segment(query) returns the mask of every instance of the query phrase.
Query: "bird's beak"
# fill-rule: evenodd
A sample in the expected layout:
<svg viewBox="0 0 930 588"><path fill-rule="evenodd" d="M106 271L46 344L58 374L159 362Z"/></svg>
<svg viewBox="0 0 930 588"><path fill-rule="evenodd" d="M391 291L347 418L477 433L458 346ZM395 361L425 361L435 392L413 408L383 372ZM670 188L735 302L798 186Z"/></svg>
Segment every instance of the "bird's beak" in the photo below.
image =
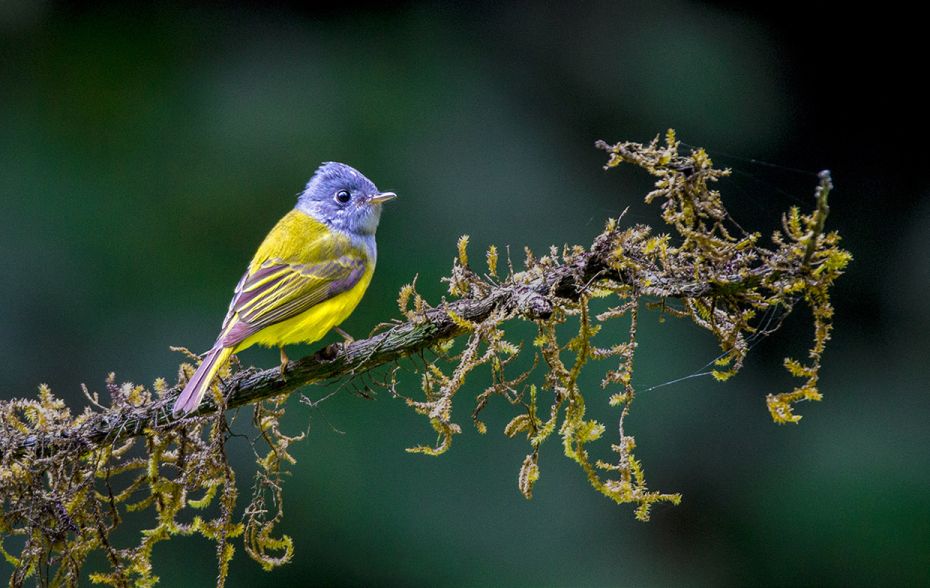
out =
<svg viewBox="0 0 930 588"><path fill-rule="evenodd" d="M396 193L390 192L384 192L379 194L375 195L370 198L370 202L379 204L393 199L397 197Z"/></svg>

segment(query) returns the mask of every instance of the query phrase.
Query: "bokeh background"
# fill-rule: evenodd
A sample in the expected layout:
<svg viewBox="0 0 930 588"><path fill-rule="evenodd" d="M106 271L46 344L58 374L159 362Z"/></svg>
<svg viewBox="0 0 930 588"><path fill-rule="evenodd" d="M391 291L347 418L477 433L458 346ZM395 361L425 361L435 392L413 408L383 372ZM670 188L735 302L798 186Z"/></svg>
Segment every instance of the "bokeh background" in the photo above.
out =
<svg viewBox="0 0 930 588"><path fill-rule="evenodd" d="M397 289L418 273L421 292L436 302L459 235L470 232L476 253L489 243L541 249L552 243L589 243L606 218L630 206L629 221L658 223L657 211L640 204L649 179L633 168L605 173L594 140L648 140L670 126L736 172L720 186L740 223L769 230L791 204L810 205L814 179L802 170L832 169L837 184L829 226L842 232L856 259L836 289L837 326L822 374L823 403L800 406L800 426L774 426L763 396L791 385L779 364L785 353L802 353L811 333L803 311L754 351L743 374L725 384L697 377L641 395L630 420L652 488L684 493L681 507L659 506L648 525L594 492L554 439L543 451L541 479L531 502L518 494L515 475L527 447L499 432L512 412L499 401L486 411L490 432L483 437L467 426L449 454L437 459L406 454L403 448L432 440L426 421L384 393L371 402L343 392L312 409L291 398L290 429L310 430L285 489L287 518L282 529L296 538L294 563L266 574L239 550L229 585L489 585L516 586L930 584L930 444L928 375L930 209L926 110L917 83L922 42L916 20L891 10L840 14L805 3L646 2L522 3L401 3L394 8L169 2L148 7L30 0L2 0L0 9L0 397L31 395L41 381L79 407L81 382L99 390L108 371L138 383L175 375L179 358L168 345L204 350L212 341L233 286L254 249L321 160L346 160L401 197L383 215L378 271L364 303L344 326L358 336L395 313ZM646 387L692 373L717 353L711 338L691 326L644 319L637 378ZM215 577L214 546L202 539L178 539L156 549L156 568L165 586L209 586ZM246 494L251 449L233 440L231 450ZM245 363L275 366L275 352L254 349L241 355ZM466 425L478 379L460 396L459 421ZM414 376L401 380L414 393Z"/></svg>

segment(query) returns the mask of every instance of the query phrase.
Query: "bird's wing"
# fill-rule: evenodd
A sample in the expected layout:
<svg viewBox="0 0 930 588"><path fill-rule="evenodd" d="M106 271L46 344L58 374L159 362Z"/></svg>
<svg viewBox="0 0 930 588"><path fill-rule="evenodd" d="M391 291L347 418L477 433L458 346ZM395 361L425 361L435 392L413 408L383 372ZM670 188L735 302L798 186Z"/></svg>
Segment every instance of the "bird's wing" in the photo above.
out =
<svg viewBox="0 0 930 588"><path fill-rule="evenodd" d="M348 247L343 254L326 260L309 263L294 263L275 258L269 259L247 271L238 284L223 326L220 342L223 347L234 346L261 329L296 316L313 306L351 288L357 283L364 273L367 261L364 252Z"/></svg>

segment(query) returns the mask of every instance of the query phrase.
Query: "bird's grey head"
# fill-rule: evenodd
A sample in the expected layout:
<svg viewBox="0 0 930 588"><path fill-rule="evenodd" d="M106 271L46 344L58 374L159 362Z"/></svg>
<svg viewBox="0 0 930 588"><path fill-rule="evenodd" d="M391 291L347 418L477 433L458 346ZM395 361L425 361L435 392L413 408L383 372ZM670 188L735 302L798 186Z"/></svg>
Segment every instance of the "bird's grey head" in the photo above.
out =
<svg viewBox="0 0 930 588"><path fill-rule="evenodd" d="M299 197L296 208L333 228L349 234L363 236L374 235L378 225L382 208L382 203L395 197L391 192L380 193L374 183L352 167L338 162L325 162L318 168Z"/></svg>

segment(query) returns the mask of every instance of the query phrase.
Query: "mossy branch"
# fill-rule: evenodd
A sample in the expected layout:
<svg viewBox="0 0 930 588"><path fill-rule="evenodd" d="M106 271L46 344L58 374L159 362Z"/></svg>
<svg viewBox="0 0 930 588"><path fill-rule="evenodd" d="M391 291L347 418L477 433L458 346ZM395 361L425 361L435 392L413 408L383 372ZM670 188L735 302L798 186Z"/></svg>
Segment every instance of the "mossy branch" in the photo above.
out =
<svg viewBox="0 0 930 588"><path fill-rule="evenodd" d="M822 172L812 213L791 207L765 247L759 233L746 233L732 222L714 183L726 176L700 148L684 155L672 130L663 142L597 144L609 154L607 170L625 162L641 167L657 179L645 202L658 202L669 233L657 233L644 224L621 228L619 219L611 219L589 246L555 247L541 257L526 249L523 271L515 272L513 260L492 245L482 257L488 272L481 274L470 265L467 236L460 238L448 285L452 298L432 306L416 292L415 281L401 289L397 304L406 320L387 324L367 339L330 347L288 365L285 378L278 369L225 371L197 412L182 419L172 418L170 408L195 366L182 363L176 387L158 379L152 389L108 379L109 406L85 389L91 407L76 416L43 385L38 398L0 401L0 553L14 568L11 586L43 573L39 583L77 584L88 553L103 551L111 569L89 575L92 581L117 586L157 583L150 559L155 543L180 535L199 534L217 543L218 586L224 584L234 549L231 540L241 537L245 551L267 570L288 562L295 551L293 539L273 534L283 515L282 469L295 461L289 450L303 435L288 436L279 427L286 395L313 382L354 379L409 355L420 358L422 366L409 367L420 377L419 396L402 395L396 366L380 384L426 418L438 436L435 442L407 450L436 456L448 450L461 428L452 418L455 398L481 365L490 370L490 382L476 396L472 419L480 434L488 430L479 415L497 395L518 411L502 432L507 438L525 436L529 451L518 470L517 489L529 499L540 477L539 454L549 437L560 436L563 454L578 464L595 490L620 504L634 504L636 518L647 521L654 503L678 503L681 496L649 490L626 421L637 393L633 378L639 318L644 309L687 320L713 334L722 351L714 363L713 376L724 381L738 372L753 342L776 330L798 302L810 307L814 333L807 363L786 357L785 368L803 382L790 392L766 395L766 403L775 423L796 423L795 403L820 399L819 371L832 326L830 288L852 258L839 244L839 234L824 232L831 184L828 172ZM237 483L224 448L229 437L226 410L254 404L254 425L267 449L255 449L258 468L249 503L236 520ZM135 547L117 548L108 539L127 511L154 511L154 524ZM608 426L586 416L586 406L599 401L618 409L611 461L593 458L589 448L607 432ZM515 322L531 323L538 333L530 346L510 341L505 329ZM581 375L610 360L594 391ZM511 373L520 353L534 353L530 369ZM625 334L618 342L615 329L602 328L618 318L624 321ZM15 556L5 545L8 536L23 541ZM210 511L184 523L178 516L191 510ZM577 325L574 335L564 341L565 325ZM607 301L607 310L595 311L594 301Z"/></svg>
<svg viewBox="0 0 930 588"><path fill-rule="evenodd" d="M718 283L696 282L688 279L676 280L657 273L635 274L612 267L613 244L620 230L614 229L598 236L588 251L577 256L572 263L548 268L540 275L523 282L519 279L495 287L477 297L457 300L427 310L413 320L392 325L385 331L351 343L331 345L315 354L289 363L283 377L277 367L263 370L247 369L224 379L219 385L228 410L295 391L309 384L351 376L420 352L467 333L461 320L479 324L494 313L506 320L519 316L528 320L547 319L552 314L555 298L575 302L596 280L612 280L622 284L641 285L644 278L649 285L642 288L643 294L653 293L670 298L711 296L715 291L738 290L758 280L758 276L732 276ZM97 413L74 428L24 436L18 445L20 450L30 450L41 456L82 448L89 452L101 445L118 443L130 437L184 426L191 418L173 419L170 409L183 386L179 385L169 389L152 402L119 411ZM214 414L217 409L216 399L208 396L193 416Z"/></svg>

